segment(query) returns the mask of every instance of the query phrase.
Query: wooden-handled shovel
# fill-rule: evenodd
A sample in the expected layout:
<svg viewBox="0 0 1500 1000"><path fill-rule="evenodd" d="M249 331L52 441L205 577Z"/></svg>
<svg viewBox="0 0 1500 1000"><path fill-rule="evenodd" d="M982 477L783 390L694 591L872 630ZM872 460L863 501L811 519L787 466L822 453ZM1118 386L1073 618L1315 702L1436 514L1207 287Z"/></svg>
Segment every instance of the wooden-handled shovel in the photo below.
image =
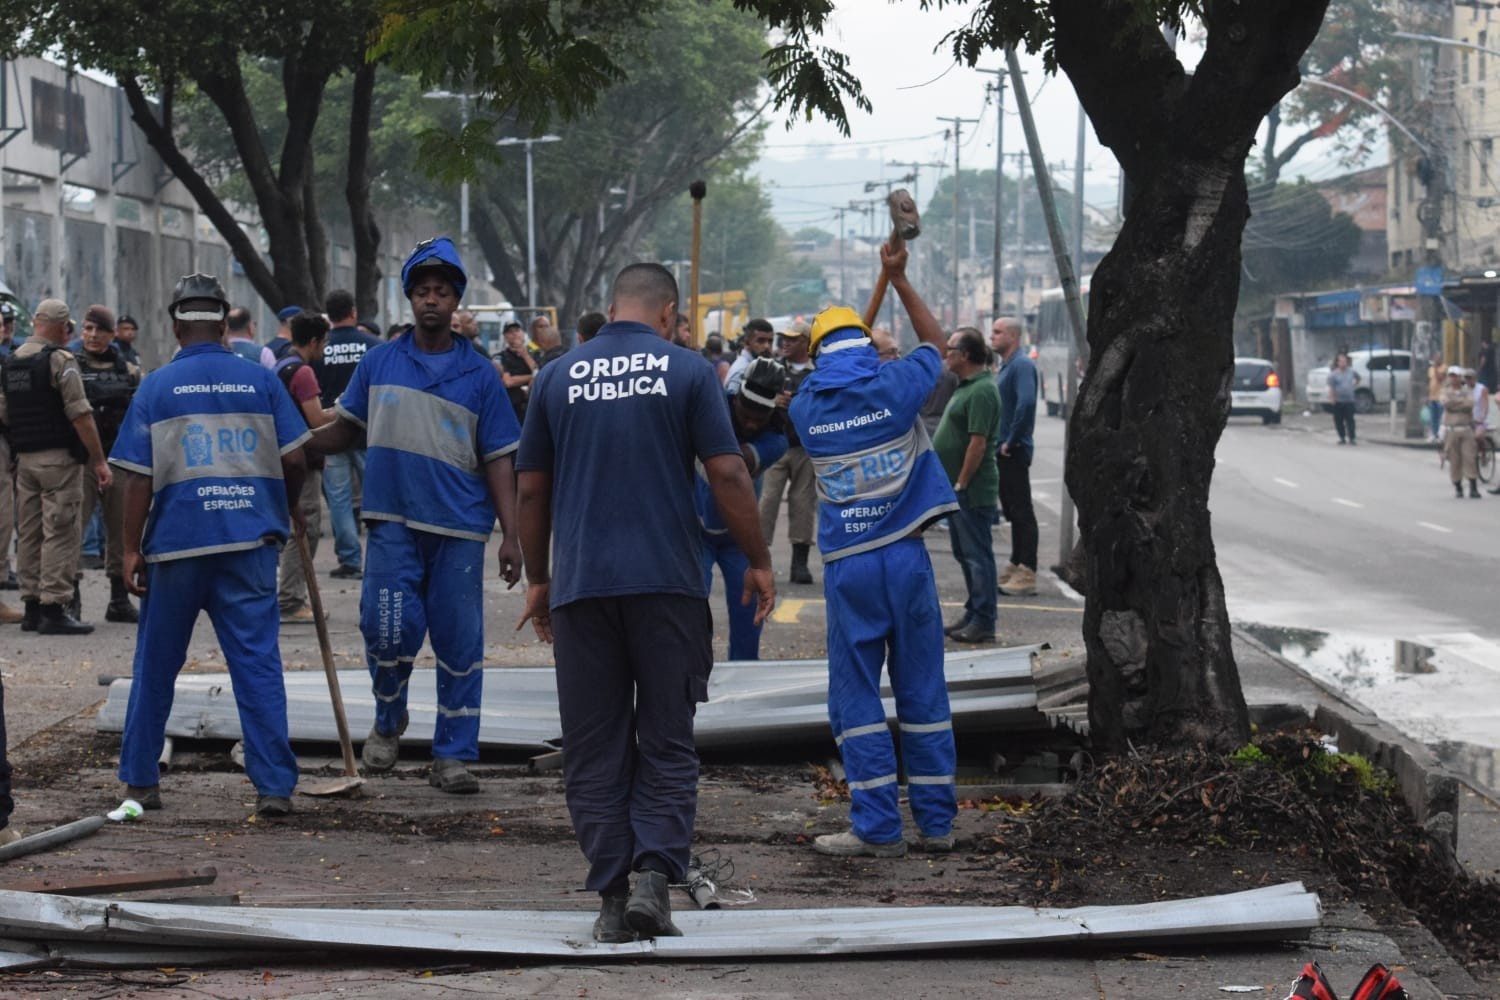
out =
<svg viewBox="0 0 1500 1000"><path fill-rule="evenodd" d="M344 763L344 777L327 783L300 789L305 795L328 796L351 794L357 795L365 780L359 775L336 671L324 611L313 565L311 549L302 526L298 525L294 528L295 541L298 547L328 686Z"/></svg>
<svg viewBox="0 0 1500 1000"><path fill-rule="evenodd" d="M920 234L920 216L914 200L905 188L897 188L889 193L887 199L893 227L887 246L891 253L898 252L907 241L917 238ZM866 326L873 328L887 290L888 280L882 267L873 291L871 299L862 317Z"/></svg>

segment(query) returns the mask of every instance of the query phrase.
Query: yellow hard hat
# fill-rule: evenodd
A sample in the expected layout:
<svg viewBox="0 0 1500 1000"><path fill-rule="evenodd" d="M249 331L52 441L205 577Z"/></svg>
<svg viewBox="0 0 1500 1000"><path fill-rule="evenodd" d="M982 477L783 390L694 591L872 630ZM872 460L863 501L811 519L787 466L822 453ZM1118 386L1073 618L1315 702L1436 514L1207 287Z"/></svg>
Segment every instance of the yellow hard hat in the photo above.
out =
<svg viewBox="0 0 1500 1000"><path fill-rule="evenodd" d="M867 339L870 335L870 330L856 310L846 306L833 306L822 311L814 319L808 348L813 355L817 353L820 343L827 335L846 329L859 329Z"/></svg>

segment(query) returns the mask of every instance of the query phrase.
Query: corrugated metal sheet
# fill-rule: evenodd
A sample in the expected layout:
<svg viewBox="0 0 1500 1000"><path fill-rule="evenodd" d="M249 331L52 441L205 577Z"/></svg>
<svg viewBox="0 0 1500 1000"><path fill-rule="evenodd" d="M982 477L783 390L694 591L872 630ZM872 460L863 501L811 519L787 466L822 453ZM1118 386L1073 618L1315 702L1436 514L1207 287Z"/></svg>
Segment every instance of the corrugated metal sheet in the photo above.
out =
<svg viewBox="0 0 1500 1000"><path fill-rule="evenodd" d="M67 897L0 891L0 936L20 940L109 942L141 945L157 956L170 947L415 951L552 958L635 958L650 955L671 959L767 957L934 951L1089 941L1119 945L1301 938L1321 922L1321 902L1298 882L1232 894L1134 905L1047 909L1020 907L893 907L790 910L682 910L673 917L685 936L605 946L591 940L594 911L463 911L308 909L265 907L208 907Z"/></svg>
<svg viewBox="0 0 1500 1000"><path fill-rule="evenodd" d="M784 660L717 663L711 675L708 701L699 707L695 730L700 748L727 748L783 741L817 740L828 737L826 660ZM1039 645L962 651L946 654L945 670L956 731L974 733L1045 727L1046 721L1037 710L1033 668ZM487 668L480 728L480 746L495 749L545 750L561 741L553 667ZM228 674L185 674L178 678L166 731L169 737L238 740L242 734ZM326 682L322 672L286 673L289 728L293 741L333 742L337 739ZM402 742L415 745L428 743L436 715L435 670L417 669L410 680L408 704L410 724ZM366 671L338 672L351 732L360 738L374 723L374 700ZM112 682L96 725L101 732L121 732L131 681ZM883 689L888 719L895 723L894 704L888 684Z"/></svg>

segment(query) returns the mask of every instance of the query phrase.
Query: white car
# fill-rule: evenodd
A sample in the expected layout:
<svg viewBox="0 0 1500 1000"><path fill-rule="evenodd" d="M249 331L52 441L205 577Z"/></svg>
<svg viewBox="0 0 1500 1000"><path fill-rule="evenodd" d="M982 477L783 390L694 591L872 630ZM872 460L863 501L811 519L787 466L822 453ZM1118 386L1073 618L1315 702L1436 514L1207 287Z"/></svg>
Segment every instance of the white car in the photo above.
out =
<svg viewBox="0 0 1500 1000"><path fill-rule="evenodd" d="M1388 406L1393 396L1401 408L1407 400L1412 358L1410 352L1401 350L1375 349L1350 351L1351 368L1358 377L1355 394L1355 410L1361 414L1369 413L1378 406ZM1326 365L1309 371L1305 385L1309 405L1320 405L1325 412L1332 412L1327 383L1330 367Z"/></svg>
<svg viewBox="0 0 1500 1000"><path fill-rule="evenodd" d="M1254 415L1260 416L1264 424L1277 424L1281 422L1282 391L1274 363L1267 359L1236 357L1234 361L1234 372L1231 388L1229 416Z"/></svg>

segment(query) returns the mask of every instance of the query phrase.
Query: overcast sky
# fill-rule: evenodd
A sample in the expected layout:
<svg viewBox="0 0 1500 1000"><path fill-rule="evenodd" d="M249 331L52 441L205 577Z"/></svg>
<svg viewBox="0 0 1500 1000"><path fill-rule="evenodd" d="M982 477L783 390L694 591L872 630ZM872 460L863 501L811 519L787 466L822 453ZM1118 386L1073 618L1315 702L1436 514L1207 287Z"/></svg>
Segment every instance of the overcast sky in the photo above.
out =
<svg viewBox="0 0 1500 1000"><path fill-rule="evenodd" d="M996 108L985 87L995 76L955 64L943 36L966 22L974 8L969 4L922 11L916 0L841 0L825 40L851 57L851 67L874 106L873 113L852 112L849 139L824 120L799 121L787 131L785 112L775 113L756 172L767 185L777 219L789 230L812 224L836 232L839 222L834 209L852 200L881 196L885 188L867 195L864 183L904 175L911 168L890 165L893 160L944 164L920 170L918 199L924 210L937 181L953 172L954 144L944 133L952 126L939 118L957 116L980 121L963 125L962 168L994 168L996 153ZM1039 57L1021 55L1025 81L1047 161L1067 170L1055 175L1057 185L1072 189L1078 106L1071 84L1064 75L1046 76ZM1111 153L1099 145L1091 127L1086 129L1085 203L1112 212L1117 201L1118 167ZM1014 94L1006 81L1003 143L1007 155L1026 149ZM1313 143L1292 167L1319 179L1342 171L1328 164L1328 151ZM866 232L868 215L847 215L849 232ZM982 68L1004 68L1004 58L998 52L981 61ZM1178 46L1185 61L1197 59L1190 41ZM1006 174L1015 175L1016 160L1007 158Z"/></svg>

